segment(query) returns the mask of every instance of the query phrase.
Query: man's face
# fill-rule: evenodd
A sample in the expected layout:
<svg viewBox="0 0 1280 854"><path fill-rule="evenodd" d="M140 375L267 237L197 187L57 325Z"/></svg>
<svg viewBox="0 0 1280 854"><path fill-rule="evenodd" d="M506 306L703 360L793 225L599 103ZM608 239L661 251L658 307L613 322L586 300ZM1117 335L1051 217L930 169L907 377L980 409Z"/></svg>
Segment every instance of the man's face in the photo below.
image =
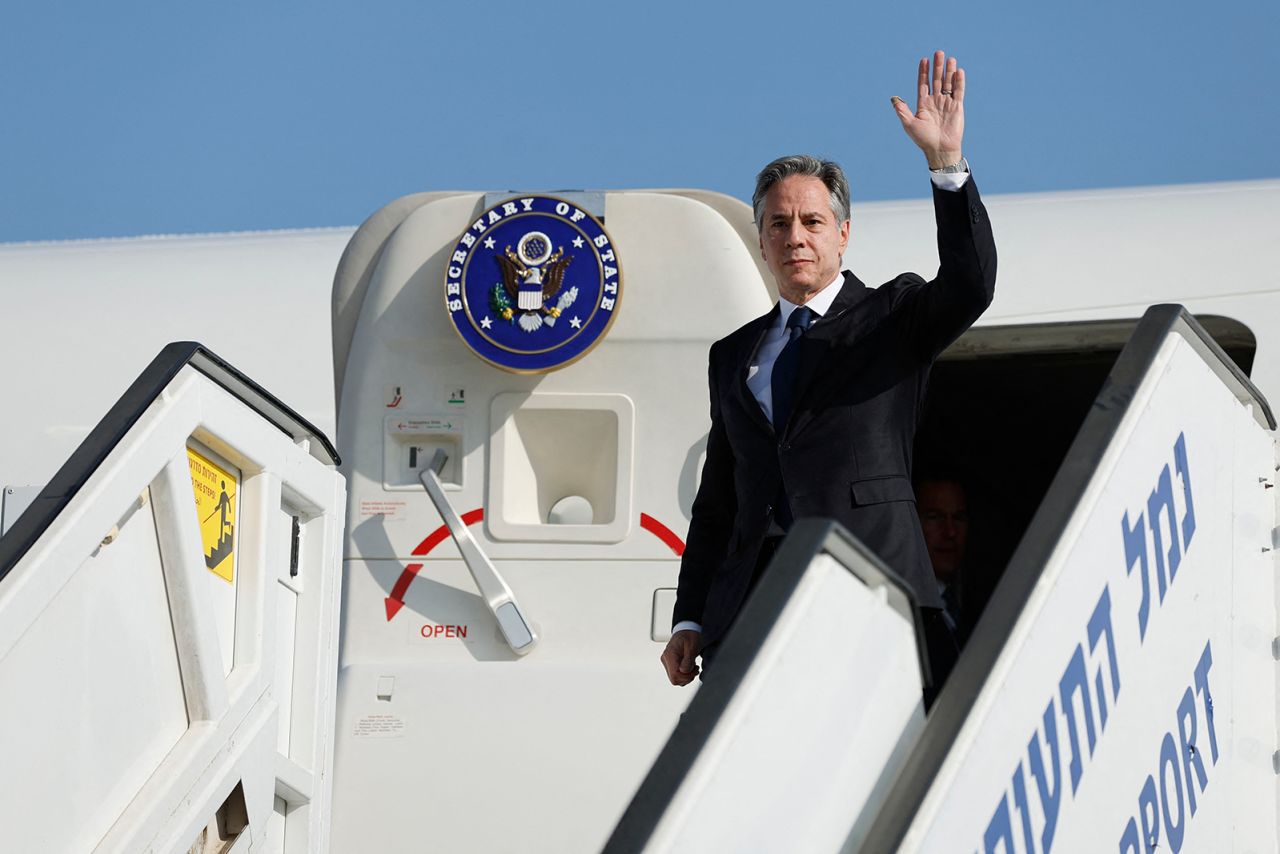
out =
<svg viewBox="0 0 1280 854"><path fill-rule="evenodd" d="M802 304L834 280L841 267L841 261L850 233L850 221L837 222L831 209L829 192L821 180L815 177L792 175L778 182L766 193L760 238L762 253L782 295L793 303Z"/></svg>
<svg viewBox="0 0 1280 854"><path fill-rule="evenodd" d="M964 489L960 484L950 481L925 481L917 487L917 507L928 551L936 577L941 581L948 582L952 580L964 559L969 525L968 509Z"/></svg>

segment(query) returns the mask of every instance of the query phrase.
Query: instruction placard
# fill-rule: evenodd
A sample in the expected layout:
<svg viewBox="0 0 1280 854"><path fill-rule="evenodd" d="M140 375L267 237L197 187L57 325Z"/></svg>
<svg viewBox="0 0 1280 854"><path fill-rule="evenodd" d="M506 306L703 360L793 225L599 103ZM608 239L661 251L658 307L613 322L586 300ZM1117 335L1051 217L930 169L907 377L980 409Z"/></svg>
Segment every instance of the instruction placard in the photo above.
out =
<svg viewBox="0 0 1280 854"><path fill-rule="evenodd" d="M235 529L237 520L239 472L219 464L193 449L187 449L206 567L212 572L230 583L234 583L235 561Z"/></svg>
<svg viewBox="0 0 1280 854"><path fill-rule="evenodd" d="M404 737L405 723L403 719L395 715L389 714L370 714L357 719L353 731L353 735L358 738L395 738Z"/></svg>

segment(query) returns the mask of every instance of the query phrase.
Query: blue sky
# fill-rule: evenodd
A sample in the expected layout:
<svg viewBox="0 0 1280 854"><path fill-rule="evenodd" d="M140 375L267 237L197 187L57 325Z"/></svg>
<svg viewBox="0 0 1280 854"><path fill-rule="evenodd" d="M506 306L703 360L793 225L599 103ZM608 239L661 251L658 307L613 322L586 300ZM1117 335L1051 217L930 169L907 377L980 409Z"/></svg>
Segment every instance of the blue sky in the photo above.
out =
<svg viewBox="0 0 1280 854"><path fill-rule="evenodd" d="M888 102L897 93L914 105L914 62L938 46L958 56L968 75L966 152L985 193L1280 177L1280 104L1274 92L1280 4L1273 0L1202 4L1140 2L844 3L361 3L267 3L10 3L0 32L0 192L0 241L358 224L384 203L409 192L444 189L542 189L689 186L746 196L758 167L777 154L810 150L844 162L858 199L919 197L928 192L922 158L905 138Z"/></svg>

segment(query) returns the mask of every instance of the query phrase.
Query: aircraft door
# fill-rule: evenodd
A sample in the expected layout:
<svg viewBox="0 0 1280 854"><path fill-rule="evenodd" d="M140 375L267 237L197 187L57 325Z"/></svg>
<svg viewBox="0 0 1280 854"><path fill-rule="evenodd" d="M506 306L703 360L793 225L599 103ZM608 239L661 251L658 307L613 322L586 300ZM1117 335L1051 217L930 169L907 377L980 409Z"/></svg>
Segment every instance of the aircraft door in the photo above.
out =
<svg viewBox="0 0 1280 854"><path fill-rule="evenodd" d="M658 660L671 626L672 603L702 449L709 427L705 368L711 343L772 305L743 232L754 230L748 206L724 197L722 210L675 193L455 193L425 199L388 230L377 214L354 237L371 266L334 285L340 313L357 317L347 349L338 342L335 375L342 377L338 438L350 489L337 738L334 845L344 849L407 852L423 849L565 851L598 849L696 689L671 687ZM375 253L365 238L384 235Z"/></svg>

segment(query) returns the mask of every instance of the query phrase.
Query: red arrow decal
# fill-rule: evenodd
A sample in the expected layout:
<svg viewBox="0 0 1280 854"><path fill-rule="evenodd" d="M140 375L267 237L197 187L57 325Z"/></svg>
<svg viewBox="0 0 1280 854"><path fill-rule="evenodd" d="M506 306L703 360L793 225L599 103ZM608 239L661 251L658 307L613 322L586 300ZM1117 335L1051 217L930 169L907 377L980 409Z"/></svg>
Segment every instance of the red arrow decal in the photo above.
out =
<svg viewBox="0 0 1280 854"><path fill-rule="evenodd" d="M413 580L424 564L416 563L407 565L400 575L389 596L385 599L386 617L387 621L391 621L404 605L404 598ZM411 554L415 556L425 556L450 536L448 526L442 524L412 550ZM483 520L484 514L483 508L478 508L462 515L461 520L464 525L469 526Z"/></svg>
<svg viewBox="0 0 1280 854"><path fill-rule="evenodd" d="M640 514L640 523L642 528L651 532L660 539L678 556L682 556L685 549L685 543L673 532L659 521L645 513Z"/></svg>
<svg viewBox="0 0 1280 854"><path fill-rule="evenodd" d="M403 598L410 584L422 567L422 564L409 564L405 568L394 586L390 597L385 599L386 618L389 622L404 605Z"/></svg>

